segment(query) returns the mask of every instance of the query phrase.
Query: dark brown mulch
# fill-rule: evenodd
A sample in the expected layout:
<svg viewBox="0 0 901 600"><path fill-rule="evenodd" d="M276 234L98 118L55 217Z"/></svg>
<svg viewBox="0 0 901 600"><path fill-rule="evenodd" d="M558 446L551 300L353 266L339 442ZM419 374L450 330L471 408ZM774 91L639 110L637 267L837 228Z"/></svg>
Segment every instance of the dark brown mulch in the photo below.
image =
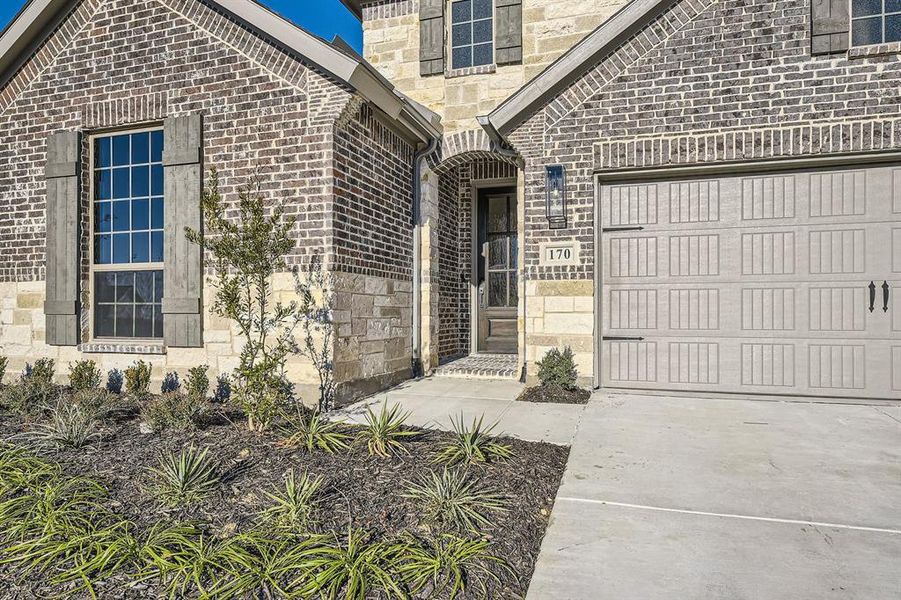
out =
<svg viewBox="0 0 901 600"><path fill-rule="evenodd" d="M579 404L587 404L591 396L591 392L581 388L567 389L557 385L540 385L526 388L516 400L527 402L548 403Z"/></svg>
<svg viewBox="0 0 901 600"><path fill-rule="evenodd" d="M161 434L141 434L136 411L124 410L104 421L102 441L84 449L44 452L41 456L60 463L67 475L82 475L97 479L110 490L110 506L119 514L145 527L157 521L200 519L209 523L210 531L226 532L251 528L255 514L268 505L264 492L280 485L289 469L324 477L324 501L317 516L317 531L345 533L350 523L380 537L391 537L404 531L422 532L420 511L415 501L402 497L408 481L434 468L433 458L451 437L446 432L424 431L404 443L409 453L390 459L369 457L364 446L333 455L320 452L312 454L279 446L276 434L257 435L242 428L232 415L222 415L200 430L191 432L168 431ZM498 570L499 584L489 582L489 598L524 598L569 452L569 448L505 438L516 454L507 461L469 467L473 473L509 498L509 512L494 514L494 525L483 533L492 542L490 552L507 560L513 573ZM165 509L148 491L148 467L155 466L162 452L176 451L190 444L208 448L218 463L222 479L219 493L188 511ZM20 581L0 568L0 598L30 598L58 592L36 581ZM152 589L135 590L110 582L101 598L143 598L156 596ZM26 430L19 418L0 412L0 441ZM474 590L466 597L485 598Z"/></svg>

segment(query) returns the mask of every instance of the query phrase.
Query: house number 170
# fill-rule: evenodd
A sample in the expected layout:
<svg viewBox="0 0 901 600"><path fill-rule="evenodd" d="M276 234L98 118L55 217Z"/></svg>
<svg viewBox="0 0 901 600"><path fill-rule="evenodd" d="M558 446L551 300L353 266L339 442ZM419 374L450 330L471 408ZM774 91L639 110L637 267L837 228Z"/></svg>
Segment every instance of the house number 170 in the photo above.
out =
<svg viewBox="0 0 901 600"><path fill-rule="evenodd" d="M547 248L548 256L548 260L555 261L566 261L571 260L572 256L572 248Z"/></svg>

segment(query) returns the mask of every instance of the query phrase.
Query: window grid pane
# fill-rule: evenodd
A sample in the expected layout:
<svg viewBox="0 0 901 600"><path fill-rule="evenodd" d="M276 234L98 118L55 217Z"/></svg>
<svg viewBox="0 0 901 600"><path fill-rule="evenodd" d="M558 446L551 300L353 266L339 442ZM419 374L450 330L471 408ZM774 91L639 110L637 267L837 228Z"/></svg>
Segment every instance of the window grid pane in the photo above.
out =
<svg viewBox="0 0 901 600"><path fill-rule="evenodd" d="M493 12L492 0L458 0L452 4L451 54L452 60L452 68L456 69L493 64L494 59L493 52Z"/></svg>
<svg viewBox="0 0 901 600"><path fill-rule="evenodd" d="M156 130L95 138L94 145L94 264L134 264L162 262L163 167L162 162L163 131Z"/></svg>
<svg viewBox="0 0 901 600"><path fill-rule="evenodd" d="M901 0L852 0L851 7L851 40L853 46L863 46L901 41Z"/></svg>
<svg viewBox="0 0 901 600"><path fill-rule="evenodd" d="M94 284L95 297L94 318L94 335L98 338L138 338L149 339L162 337L163 317L161 306L163 291L163 271L118 271L95 273Z"/></svg>

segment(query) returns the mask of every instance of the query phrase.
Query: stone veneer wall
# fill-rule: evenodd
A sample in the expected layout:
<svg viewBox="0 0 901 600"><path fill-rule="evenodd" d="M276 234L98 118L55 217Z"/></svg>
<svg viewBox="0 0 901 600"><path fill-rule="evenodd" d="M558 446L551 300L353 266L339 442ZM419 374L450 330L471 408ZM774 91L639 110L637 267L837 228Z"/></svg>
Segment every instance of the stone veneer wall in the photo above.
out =
<svg viewBox="0 0 901 600"><path fill-rule="evenodd" d="M88 133L113 127L151 125L171 116L200 111L204 117L204 165L219 169L221 190L228 202L237 202L237 190L259 169L266 197L284 203L296 219L296 250L288 262L299 266L315 253L350 270L346 240L358 235L349 216L360 210L368 227L372 211L391 206L392 232L391 272L371 270L362 284L355 280L344 288L372 295L373 314L360 317L398 319L385 328L365 326L365 332L350 331L358 344L373 339L383 346L384 368L397 370L400 343L384 341L405 335L399 321L410 322L403 310L403 279L409 280L410 254L403 214L410 201L411 149L368 121L367 108L345 88L301 61L287 55L205 3L194 0L159 0L154 2L83 0L0 94L0 187L0 354L10 356L10 377L28 362L44 355L58 360L58 373L64 374L70 361L91 357L105 369L126 366L139 357L152 363L156 380L169 370L183 371L198 364L209 363L214 374L233 370L242 344L230 324L210 314L211 290L204 291L204 348L166 350L153 346L109 346L51 347L44 343L45 142L50 133L70 128ZM288 374L310 401L316 397L315 372L302 359L291 358ZM82 239L82 339L89 340L89 237ZM369 170L391 168L384 179L373 180L346 169L335 168L361 159L350 151L365 151ZM83 168L82 231L88 231L90 171ZM285 272L274 281L276 296L289 300L293 295L293 279ZM371 358L358 373L377 376L379 369Z"/></svg>
<svg viewBox="0 0 901 600"><path fill-rule="evenodd" d="M625 0L523 0L523 64L497 67L493 72L446 78L442 76L419 77L419 0L363 0L364 55L382 74L407 95L442 115L446 133L478 129L475 117L489 112L625 4Z"/></svg>
<svg viewBox="0 0 901 600"><path fill-rule="evenodd" d="M729 161L816 156L825 154L901 149L901 53L852 53L848 56L818 57L810 56L810 0L680 0L614 51L507 136L526 161L526 274L530 287L527 307L529 352L534 358L552 339L547 316L565 314L572 300L572 317L553 316L549 322L573 326L571 339L582 348L591 335L590 304L584 299L593 294L595 169L701 164ZM568 227L550 230L544 215L544 164L563 163L567 168ZM542 242L577 239L582 247L577 267L540 267L538 251ZM589 355L583 354L579 364L583 374L593 370Z"/></svg>

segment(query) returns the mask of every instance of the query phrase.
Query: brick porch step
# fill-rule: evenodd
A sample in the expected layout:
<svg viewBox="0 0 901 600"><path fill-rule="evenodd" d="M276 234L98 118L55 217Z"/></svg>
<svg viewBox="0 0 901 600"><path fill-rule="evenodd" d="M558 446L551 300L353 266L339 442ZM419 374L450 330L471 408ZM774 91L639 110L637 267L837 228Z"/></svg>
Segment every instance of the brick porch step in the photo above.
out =
<svg viewBox="0 0 901 600"><path fill-rule="evenodd" d="M495 354L481 353L453 360L439 366L435 371L435 375L441 377L473 378L482 379L518 379L520 375L520 367L517 354Z"/></svg>

